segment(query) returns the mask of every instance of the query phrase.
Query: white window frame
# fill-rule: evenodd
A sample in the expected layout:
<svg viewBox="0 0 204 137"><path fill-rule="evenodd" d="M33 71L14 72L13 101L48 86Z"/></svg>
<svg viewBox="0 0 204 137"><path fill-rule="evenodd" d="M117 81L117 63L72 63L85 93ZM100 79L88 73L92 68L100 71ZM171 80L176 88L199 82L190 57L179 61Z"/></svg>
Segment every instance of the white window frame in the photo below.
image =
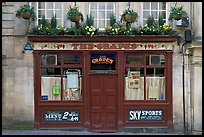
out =
<svg viewBox="0 0 204 137"><path fill-rule="evenodd" d="M104 31L105 30L104 27L107 26L107 22L111 19L107 18L107 11L113 11L113 14L117 13L116 12L116 2L113 2L113 10L107 10L107 6L108 2L104 2L105 4L105 9L101 10L99 10L99 2L97 2L97 8L91 11L96 11L97 13L97 18L94 18L94 22L96 20L97 23L93 25L96 25L94 26L100 29L98 30L100 31ZM101 11L105 12L105 18L104 19L100 19L99 16L99 11ZM99 28L99 23L100 20L106 20L105 22L105 26L104 24L103 28ZM88 7L89 11L88 13L90 16L91 10L91 3L90 1L88 5L89 9Z"/></svg>
<svg viewBox="0 0 204 137"><path fill-rule="evenodd" d="M168 21L168 13L167 15L168 11L167 2L165 2L166 6L166 9L164 10L160 10L159 7L159 3L160 3L162 2L157 2L158 8L157 10L156 9L154 10L151 9L151 2L147 2L150 3L150 6L148 10L145 9L144 11L144 3L143 1L141 4L141 24L144 25L145 25L143 21L144 20L143 16L143 12L146 11L148 11L150 14L148 15L152 15L151 14L152 11L157 11L157 16L159 17L159 12L161 11L165 11L166 13L166 19L164 19L166 22L166 24L170 23ZM158 19L155 19L156 22Z"/></svg>
<svg viewBox="0 0 204 137"><path fill-rule="evenodd" d="M55 19L60 20L61 20L61 24L58 24L58 26L64 27L64 2L60 2L61 4L61 9L56 9L55 8L55 3L57 2L50 2L53 3L53 9L47 9L47 3L49 2L44 2L45 4L45 9L40 9L38 8L39 2L36 2L36 17L37 17L36 21L36 25L38 25L38 20L41 19L43 19L38 17L39 13L39 10L45 10L45 19L49 19L49 20L52 18L47 18L47 14L48 10L51 11L53 11L54 15L55 14L57 10L60 11L61 11L61 17L58 17Z"/></svg>

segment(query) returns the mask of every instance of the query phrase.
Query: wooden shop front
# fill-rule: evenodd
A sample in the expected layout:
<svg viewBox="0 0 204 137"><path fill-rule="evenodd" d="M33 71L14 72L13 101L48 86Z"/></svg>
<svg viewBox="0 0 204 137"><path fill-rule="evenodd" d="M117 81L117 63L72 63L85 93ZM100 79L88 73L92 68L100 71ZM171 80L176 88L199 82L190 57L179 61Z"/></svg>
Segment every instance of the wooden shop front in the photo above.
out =
<svg viewBox="0 0 204 137"><path fill-rule="evenodd" d="M92 131L101 132L115 132L124 127L152 127L163 126L173 128L172 101L172 58L174 46L177 46L177 36L95 36L91 37L85 36L28 36L29 41L32 42L34 58L34 105L35 103L34 124L35 128L68 128L79 127L86 128Z"/></svg>

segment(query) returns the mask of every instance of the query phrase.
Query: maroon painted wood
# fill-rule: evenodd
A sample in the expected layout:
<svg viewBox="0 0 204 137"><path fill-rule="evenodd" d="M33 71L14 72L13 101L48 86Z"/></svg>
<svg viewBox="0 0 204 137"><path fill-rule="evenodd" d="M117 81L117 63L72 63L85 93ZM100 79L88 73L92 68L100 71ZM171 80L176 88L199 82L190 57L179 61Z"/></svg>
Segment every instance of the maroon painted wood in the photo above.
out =
<svg viewBox="0 0 204 137"><path fill-rule="evenodd" d="M157 126L164 126L172 128L173 127L172 84L172 61L173 51L167 51L155 50L147 51L149 50L128 51L114 50L117 56L116 70L113 74L107 75L100 75L92 74L90 70L90 54L97 51L80 50L76 51L56 50L48 51L44 50L36 51L33 51L34 57L34 102L35 106L34 123L35 128L57 128L61 127L65 128L74 127L84 127L89 129L93 131L101 131L114 132L121 128L132 126L132 127ZM72 53L80 54L82 58L80 65L73 66L71 65L68 67L77 67L82 68L83 74L83 91L83 101L41 101L41 94L40 55L43 53L51 53L74 54ZM124 100L124 72L126 66L125 65L125 55L132 53L165 53L166 57L166 63L164 67L166 68L165 75L166 79L165 86L165 93L167 98L164 101L160 100L155 101L149 100ZM101 42L174 42L177 40L177 36L94 36L92 37L82 36L27 36L30 42ZM80 122L50 122L48 123L43 121L43 111L48 109L53 110L60 110L73 109L80 110ZM163 109L165 113L163 121L150 121L146 122L138 121L128 121L127 111L130 109ZM98 103L97 97L104 103ZM110 88L110 82L113 86ZM104 82L98 82L96 81L106 81ZM112 52L111 50L106 52Z"/></svg>

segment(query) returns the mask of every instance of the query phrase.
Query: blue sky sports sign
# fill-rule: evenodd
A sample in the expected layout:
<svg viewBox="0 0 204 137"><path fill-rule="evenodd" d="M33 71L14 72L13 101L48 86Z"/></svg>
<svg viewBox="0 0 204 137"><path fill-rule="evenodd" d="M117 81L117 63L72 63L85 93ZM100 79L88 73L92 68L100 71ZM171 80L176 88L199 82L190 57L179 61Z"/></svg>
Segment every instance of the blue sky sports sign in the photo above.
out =
<svg viewBox="0 0 204 137"><path fill-rule="evenodd" d="M153 109L143 110L131 109L133 110L128 110L128 120L131 121L162 121L164 116L164 110L162 109Z"/></svg>

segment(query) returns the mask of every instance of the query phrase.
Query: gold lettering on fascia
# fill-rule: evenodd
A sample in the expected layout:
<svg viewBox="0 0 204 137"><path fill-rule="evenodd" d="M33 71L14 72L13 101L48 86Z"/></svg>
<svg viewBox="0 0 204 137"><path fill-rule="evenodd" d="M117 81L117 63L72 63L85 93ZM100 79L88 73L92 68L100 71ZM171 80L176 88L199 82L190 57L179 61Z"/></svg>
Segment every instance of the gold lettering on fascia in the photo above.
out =
<svg viewBox="0 0 204 137"><path fill-rule="evenodd" d="M173 50L175 43L53 43L49 42L51 43L34 43L34 50Z"/></svg>

